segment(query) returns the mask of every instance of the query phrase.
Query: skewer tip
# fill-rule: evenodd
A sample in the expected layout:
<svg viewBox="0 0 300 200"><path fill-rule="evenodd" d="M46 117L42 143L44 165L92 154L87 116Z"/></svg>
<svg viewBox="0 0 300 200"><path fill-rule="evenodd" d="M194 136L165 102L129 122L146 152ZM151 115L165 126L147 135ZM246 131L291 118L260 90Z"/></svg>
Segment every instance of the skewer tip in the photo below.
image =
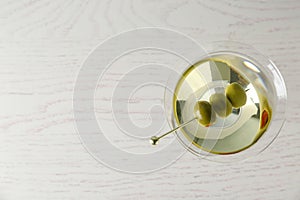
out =
<svg viewBox="0 0 300 200"><path fill-rule="evenodd" d="M152 136L150 140L150 142L152 145L156 145L159 139L157 136Z"/></svg>

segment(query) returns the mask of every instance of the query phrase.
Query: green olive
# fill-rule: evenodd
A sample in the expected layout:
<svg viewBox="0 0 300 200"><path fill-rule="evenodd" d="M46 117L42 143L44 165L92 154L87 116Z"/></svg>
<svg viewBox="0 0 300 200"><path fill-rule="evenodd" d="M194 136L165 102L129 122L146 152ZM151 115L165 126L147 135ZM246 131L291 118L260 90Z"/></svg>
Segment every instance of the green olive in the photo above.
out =
<svg viewBox="0 0 300 200"><path fill-rule="evenodd" d="M216 93L210 96L210 102L214 111L216 112L218 116L223 117L227 117L230 113L231 115L232 110L232 106L230 102L223 93Z"/></svg>
<svg viewBox="0 0 300 200"><path fill-rule="evenodd" d="M198 101L195 106L194 109L194 113L197 118L199 123L204 126L209 126L213 124L216 120L216 113L213 111L210 103L206 101Z"/></svg>
<svg viewBox="0 0 300 200"><path fill-rule="evenodd" d="M246 104L247 96L245 91L243 87L238 83L234 82L227 86L226 91L226 95L230 102L231 102L232 106L236 108L240 108L242 106Z"/></svg>

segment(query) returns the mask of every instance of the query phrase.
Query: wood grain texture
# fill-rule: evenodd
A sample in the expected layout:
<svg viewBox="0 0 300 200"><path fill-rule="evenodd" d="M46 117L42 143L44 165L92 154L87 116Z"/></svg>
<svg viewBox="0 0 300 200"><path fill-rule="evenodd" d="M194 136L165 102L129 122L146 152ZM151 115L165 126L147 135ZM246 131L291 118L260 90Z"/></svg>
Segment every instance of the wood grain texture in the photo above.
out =
<svg viewBox="0 0 300 200"><path fill-rule="evenodd" d="M240 0L216 1L193 0L139 1L106 1L68 0L64 1L36 0L8 1L0 1L0 160L0 200L27 199L110 199L161 199L201 199L230 200L239 199L254 200L258 199L273 200L300 200L300 105L298 101L299 93L300 33L300 1L244 1ZM230 39L250 44L268 56L275 62L285 78L288 91L287 121L280 135L268 149L257 156L246 161L225 165L199 159L190 154L186 154L171 166L151 174L133 175L116 172L95 161L82 146L75 129L72 102L73 89L80 66L91 50L99 43L115 34L139 27L161 27L175 30L184 33L200 42L205 42Z"/></svg>

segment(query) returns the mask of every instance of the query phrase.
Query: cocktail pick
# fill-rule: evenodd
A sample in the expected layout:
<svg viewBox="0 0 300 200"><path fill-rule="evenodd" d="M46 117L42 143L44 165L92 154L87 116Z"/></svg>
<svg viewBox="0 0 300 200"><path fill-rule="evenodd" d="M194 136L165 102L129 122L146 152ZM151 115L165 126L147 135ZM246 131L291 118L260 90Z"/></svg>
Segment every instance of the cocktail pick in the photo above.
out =
<svg viewBox="0 0 300 200"><path fill-rule="evenodd" d="M159 140L164 137L170 134L171 133L172 133L179 129L184 127L196 119L198 118L196 117L194 117L194 118L188 121L173 129L159 136L153 136L151 137L150 142L152 145L156 145Z"/></svg>

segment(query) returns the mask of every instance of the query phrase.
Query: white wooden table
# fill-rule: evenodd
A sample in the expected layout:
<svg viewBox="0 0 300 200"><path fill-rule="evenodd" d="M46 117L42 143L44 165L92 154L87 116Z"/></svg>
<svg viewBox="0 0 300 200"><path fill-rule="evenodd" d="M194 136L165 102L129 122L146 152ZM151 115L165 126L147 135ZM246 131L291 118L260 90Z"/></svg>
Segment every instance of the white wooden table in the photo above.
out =
<svg viewBox="0 0 300 200"><path fill-rule="evenodd" d="M284 1L207 1L203 0L135 1L69 1L38 1L34 0L12 1L1 0L0 5L0 195L0 200L27 199L58 199L161 199L206 199L231 200L235 199L300 200L300 116L299 107L300 17L300 0ZM72 96L77 74L83 61L94 47L109 37L124 31L134 29L139 27L161 27L181 32L199 41L234 40L250 44L268 56L275 62L285 78L288 91L287 121L276 141L265 151L257 156L246 161L226 165L199 159L188 153L173 164L162 170L148 174L134 175L115 171L99 163L84 149L76 132L73 113Z"/></svg>

